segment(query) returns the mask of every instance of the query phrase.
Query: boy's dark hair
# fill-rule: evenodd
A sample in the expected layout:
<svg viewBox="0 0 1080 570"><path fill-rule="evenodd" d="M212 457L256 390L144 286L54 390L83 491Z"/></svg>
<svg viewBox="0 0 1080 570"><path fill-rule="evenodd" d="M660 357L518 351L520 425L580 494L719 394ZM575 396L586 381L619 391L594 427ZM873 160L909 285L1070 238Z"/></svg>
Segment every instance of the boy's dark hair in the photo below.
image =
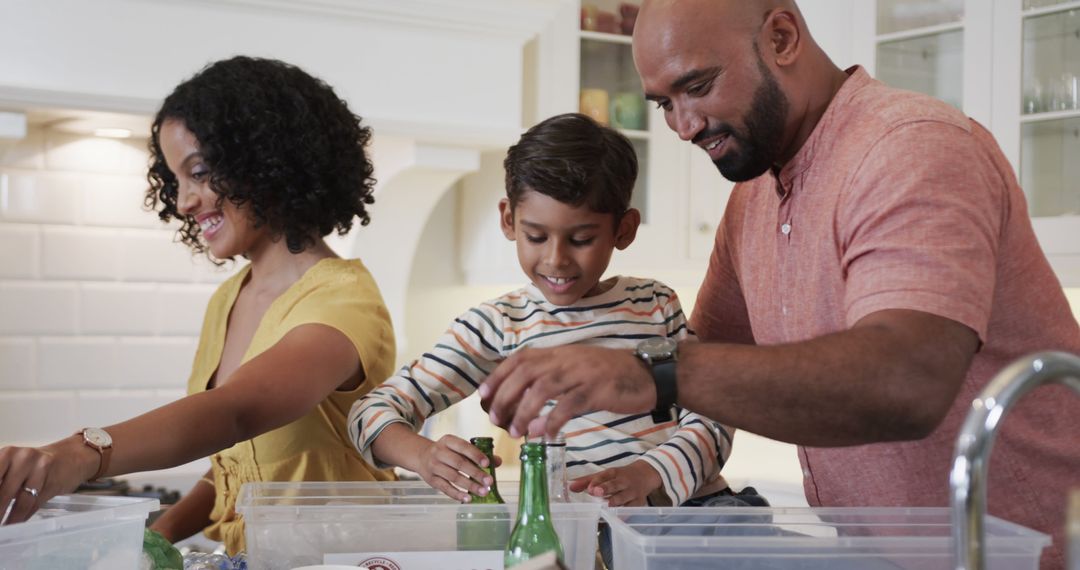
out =
<svg viewBox="0 0 1080 570"><path fill-rule="evenodd" d="M526 191L535 191L572 206L586 205L594 212L614 214L617 220L630 208L631 198L638 171L637 159L633 146L627 138L613 129L602 126L587 116L577 113L568 113L551 117L537 124L524 133L516 144L510 147L504 163L506 174L506 191L512 209Z"/></svg>
<svg viewBox="0 0 1080 570"><path fill-rule="evenodd" d="M199 242L200 225L177 210L178 181L166 164L158 139L163 122L177 119L195 136L210 174L210 187L223 199L245 208L259 226L266 224L274 234L283 236L290 251L297 253L315 244L315 239L336 230L341 235L350 230L356 216L364 226L371 221L365 205L373 204L373 166L364 151L372 133L326 83L291 65L276 60L237 57L212 63L181 84L165 99L153 122L149 147L151 155L145 204L150 210L162 205L158 215L164 222L176 217L184 223L178 231L181 241L198 253L207 249Z"/></svg>

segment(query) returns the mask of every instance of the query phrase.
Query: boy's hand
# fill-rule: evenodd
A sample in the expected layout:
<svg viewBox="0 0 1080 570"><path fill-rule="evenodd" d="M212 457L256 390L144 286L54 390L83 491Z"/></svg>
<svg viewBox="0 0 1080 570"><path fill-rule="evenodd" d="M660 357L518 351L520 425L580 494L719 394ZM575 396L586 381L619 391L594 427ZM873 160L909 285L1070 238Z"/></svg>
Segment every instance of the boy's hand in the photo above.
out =
<svg viewBox="0 0 1080 570"><path fill-rule="evenodd" d="M421 452L419 465L417 471L428 484L450 497L463 503L470 501L469 492L481 496L486 495L493 480L484 470L487 466L488 460L485 454L469 442L452 435L445 435L437 441L432 442ZM494 456L496 466L501 465L501 460Z"/></svg>
<svg viewBox="0 0 1080 570"><path fill-rule="evenodd" d="M569 487L572 492L586 492L590 495L607 499L607 504L612 507L625 506L646 506L649 494L663 485L659 473L644 461L638 460L626 466L612 468L590 475L571 480Z"/></svg>

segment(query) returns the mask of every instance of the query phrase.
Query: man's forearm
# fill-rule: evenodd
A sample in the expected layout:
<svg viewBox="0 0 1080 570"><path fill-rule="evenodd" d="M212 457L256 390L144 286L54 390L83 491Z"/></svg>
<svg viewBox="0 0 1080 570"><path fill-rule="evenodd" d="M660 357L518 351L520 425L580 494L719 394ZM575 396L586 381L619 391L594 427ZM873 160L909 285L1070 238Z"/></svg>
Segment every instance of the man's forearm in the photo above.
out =
<svg viewBox="0 0 1080 570"><path fill-rule="evenodd" d="M782 441L813 446L837 446L920 438L932 431L944 416L955 397L978 343L973 331L949 320L909 311L889 311L897 318L871 319L852 329L788 345L756 346L709 343L684 343L680 348L678 371L679 405L732 426Z"/></svg>

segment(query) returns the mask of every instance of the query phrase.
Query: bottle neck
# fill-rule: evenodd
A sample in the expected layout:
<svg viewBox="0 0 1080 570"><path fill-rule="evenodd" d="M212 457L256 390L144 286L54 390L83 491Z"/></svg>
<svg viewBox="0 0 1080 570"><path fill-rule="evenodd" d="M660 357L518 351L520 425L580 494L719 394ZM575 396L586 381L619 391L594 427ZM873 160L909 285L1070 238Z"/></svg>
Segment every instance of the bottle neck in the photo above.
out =
<svg viewBox="0 0 1080 570"><path fill-rule="evenodd" d="M545 463L542 457L528 457L523 459L521 470L521 491L519 496L518 515L519 524L527 523L534 520L550 520L550 514Z"/></svg>

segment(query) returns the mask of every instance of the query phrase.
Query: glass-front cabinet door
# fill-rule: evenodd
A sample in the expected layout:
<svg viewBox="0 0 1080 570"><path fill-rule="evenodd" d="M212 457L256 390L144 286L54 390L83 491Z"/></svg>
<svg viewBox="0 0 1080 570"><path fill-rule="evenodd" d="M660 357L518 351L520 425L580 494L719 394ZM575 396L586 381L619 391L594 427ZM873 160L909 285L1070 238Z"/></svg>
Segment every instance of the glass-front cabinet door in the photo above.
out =
<svg viewBox="0 0 1080 570"><path fill-rule="evenodd" d="M1022 20L1020 166L1021 183L1027 194L1032 217L1080 216L1080 2L1054 2L1046 0L1025 0Z"/></svg>
<svg viewBox="0 0 1080 570"><path fill-rule="evenodd" d="M960 109L963 104L964 30L964 0L877 0L876 13L876 48L875 59L876 77L889 85L931 95Z"/></svg>
<svg viewBox="0 0 1080 570"><path fill-rule="evenodd" d="M1080 172L1080 0L878 0L855 4L860 25L875 32L871 35L854 30L856 49L863 54L873 51L871 74L889 85L929 94L957 107L990 129L1016 172L1026 196L1035 231L1055 270L1068 287L1080 285Z"/></svg>

